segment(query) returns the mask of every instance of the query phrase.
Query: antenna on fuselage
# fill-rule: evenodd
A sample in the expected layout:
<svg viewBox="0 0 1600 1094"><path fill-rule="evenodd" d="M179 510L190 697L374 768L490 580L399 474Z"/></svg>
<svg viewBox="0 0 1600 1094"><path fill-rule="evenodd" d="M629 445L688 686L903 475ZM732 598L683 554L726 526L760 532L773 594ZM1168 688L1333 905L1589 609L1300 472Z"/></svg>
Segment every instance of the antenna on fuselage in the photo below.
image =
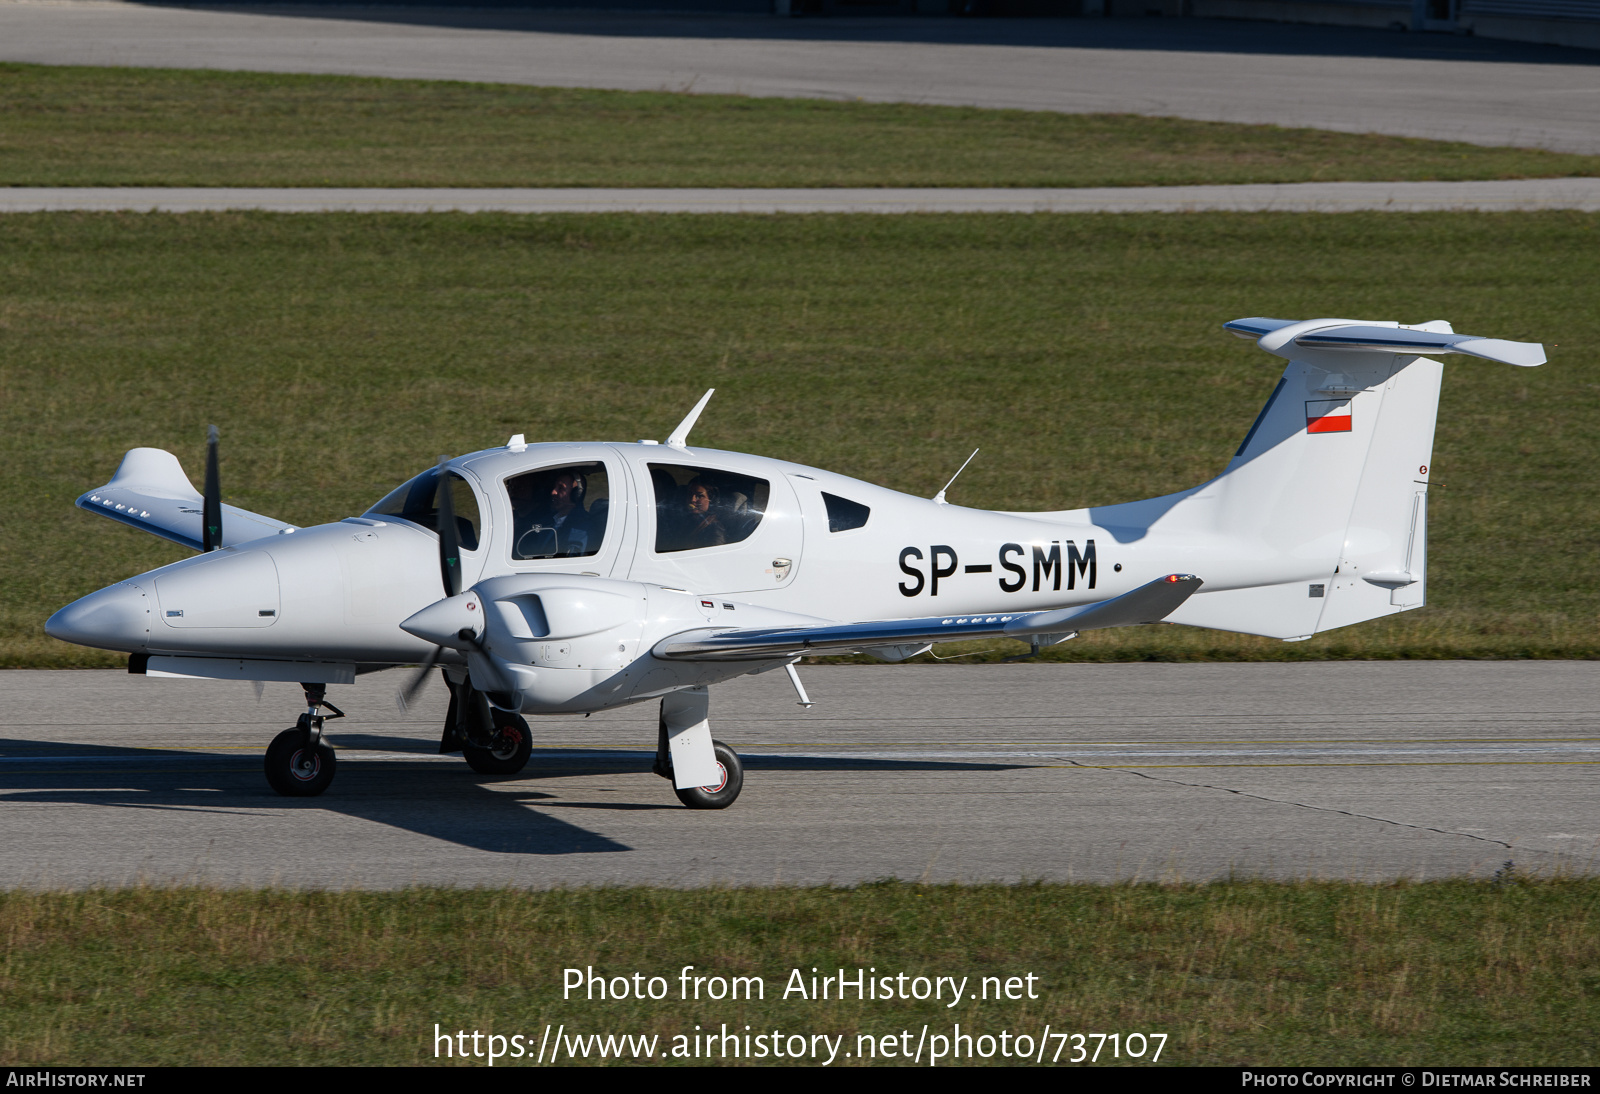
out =
<svg viewBox="0 0 1600 1094"><path fill-rule="evenodd" d="M945 486L931 500L937 504L946 504L946 492L975 457L981 449L974 449L974 451L962 465Z"/></svg>
<svg viewBox="0 0 1600 1094"><path fill-rule="evenodd" d="M716 389L712 388L705 393L689 413L679 424L669 436L665 443L667 446L679 449L687 449L687 436Z"/></svg>

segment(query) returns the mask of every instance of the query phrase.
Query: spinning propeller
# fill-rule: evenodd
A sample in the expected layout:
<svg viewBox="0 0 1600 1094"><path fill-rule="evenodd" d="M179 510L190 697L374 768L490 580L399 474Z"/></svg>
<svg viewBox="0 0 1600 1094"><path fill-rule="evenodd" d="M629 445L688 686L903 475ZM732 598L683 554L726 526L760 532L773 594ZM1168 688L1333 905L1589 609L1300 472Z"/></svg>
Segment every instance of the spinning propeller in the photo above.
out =
<svg viewBox="0 0 1600 1094"><path fill-rule="evenodd" d="M437 528L439 537L440 567L445 600L461 593L460 539L447 470L448 456L441 454L436 473ZM397 695L397 706L404 712L426 685L432 671L443 654L445 647L437 644L415 676Z"/></svg>
<svg viewBox="0 0 1600 1094"><path fill-rule="evenodd" d="M208 427L207 451L202 513L202 552L209 552L220 549L223 544L218 448L219 430L215 424Z"/></svg>

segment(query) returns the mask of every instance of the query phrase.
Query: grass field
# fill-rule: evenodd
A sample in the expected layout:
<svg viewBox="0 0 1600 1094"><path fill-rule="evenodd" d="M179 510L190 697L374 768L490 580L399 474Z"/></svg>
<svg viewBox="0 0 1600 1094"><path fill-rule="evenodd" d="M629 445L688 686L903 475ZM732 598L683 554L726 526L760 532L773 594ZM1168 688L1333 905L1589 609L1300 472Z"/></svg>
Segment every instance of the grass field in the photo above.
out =
<svg viewBox="0 0 1600 1094"><path fill-rule="evenodd" d="M661 438L708 385L719 389L695 436L703 445L781 456L930 497L975 446L984 450L951 493L952 502L1008 509L1054 509L1152 496L1201 482L1221 468L1274 385L1278 361L1220 331L1222 321L1247 315L1452 319L1462 331L1552 343L1550 365L1528 371L1455 357L1447 368L1434 468L1428 609L1292 645L1172 627L1095 634L1051 651L1059 658L1588 657L1599 655L1600 490L1592 469L1600 396L1593 286L1600 281L1600 217L1559 214L834 217L189 216L40 214L0 220L0 427L6 435L4 549L0 562L0 665L115 666L120 658L57 643L39 630L48 612L93 589L184 555L184 550L73 509L72 498L107 479L128 447L169 447L197 475L206 423L222 426L226 492L234 503L304 525L355 514L439 455L495 446L517 431L535 440Z"/></svg>
<svg viewBox="0 0 1600 1094"><path fill-rule="evenodd" d="M1044 1033L1167 1033L1161 1065L1589 1065L1600 1061L1592 1030L1600 1015L1600 881L1501 880L1397 884L1223 882L1200 886L1034 884L966 887L881 883L852 889L313 892L132 889L75 893L1 891L0 1065L407 1064L433 1062L434 1029L523 1036L531 1056L547 1023L570 1035L629 1034L659 1037L653 1063L696 1030L844 1036L835 1066L859 1065L857 1035L946 1034ZM968 978L965 1001L872 1000L783 998L792 971L827 973L893 975ZM562 999L566 967L614 976L663 977L662 1001ZM762 999L680 999L682 966L701 976L762 977ZM1031 975L1036 999L976 1000L983 978ZM1072 1060L1078 1042L1050 1039L1046 1059Z"/></svg>
<svg viewBox="0 0 1600 1094"><path fill-rule="evenodd" d="M1600 157L1366 135L1118 115L1077 115L922 106L587 90L325 76L58 67L0 64L0 185L429 186L1086 186L1346 180L1518 178L1600 174Z"/></svg>

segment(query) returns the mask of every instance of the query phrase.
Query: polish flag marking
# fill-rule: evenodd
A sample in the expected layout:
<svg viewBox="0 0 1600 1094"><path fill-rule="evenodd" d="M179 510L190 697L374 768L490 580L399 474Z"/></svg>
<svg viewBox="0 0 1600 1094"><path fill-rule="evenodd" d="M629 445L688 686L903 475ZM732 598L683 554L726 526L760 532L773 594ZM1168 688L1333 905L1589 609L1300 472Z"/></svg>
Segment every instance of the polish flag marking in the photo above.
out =
<svg viewBox="0 0 1600 1094"><path fill-rule="evenodd" d="M1351 402L1348 398L1339 400L1315 400L1306 402L1307 432L1312 434L1350 432L1352 428Z"/></svg>

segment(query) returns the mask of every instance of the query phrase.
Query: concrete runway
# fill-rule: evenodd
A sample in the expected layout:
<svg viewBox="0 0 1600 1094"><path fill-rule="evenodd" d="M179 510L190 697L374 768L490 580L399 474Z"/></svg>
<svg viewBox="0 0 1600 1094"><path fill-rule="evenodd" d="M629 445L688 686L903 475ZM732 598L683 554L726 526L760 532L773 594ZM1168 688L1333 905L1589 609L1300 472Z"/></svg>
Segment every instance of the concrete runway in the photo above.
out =
<svg viewBox="0 0 1600 1094"><path fill-rule="evenodd" d="M328 73L610 88L915 102L1073 112L1115 112L1318 128L1600 154L1600 52L1447 36L1215 20L1071 20L823 19L364 7L179 7L87 0L0 3L0 61Z"/></svg>
<svg viewBox="0 0 1600 1094"><path fill-rule="evenodd" d="M0 213L55 211L187 212L241 210L299 213L344 212L675 213L809 214L814 213L1093 213L1226 211L1321 212L1521 211L1559 209L1600 212L1600 177L1449 182L1363 182L1063 189L906 189L884 188L793 189L606 189L270 188L0 187Z"/></svg>
<svg viewBox="0 0 1600 1094"><path fill-rule="evenodd" d="M745 679L713 690L712 729L746 759L744 796L726 812L688 812L648 769L655 729L653 707L534 722L536 756L522 776L492 780L434 751L445 693L435 685L408 716L395 714L396 671L332 691L351 719L329 725L341 762L333 787L318 799L280 799L264 784L260 751L300 710L296 686L269 683L259 704L249 684L157 680L112 672L0 672L6 732L0 743L0 884L38 886L189 882L314 886L850 883L884 877L957 881L1199 879L1230 875L1370 879L1490 874L1510 860L1520 872L1595 871L1599 850L1600 662L1349 662L1296 664L807 667L802 673L817 707L803 712L780 673Z"/></svg>

